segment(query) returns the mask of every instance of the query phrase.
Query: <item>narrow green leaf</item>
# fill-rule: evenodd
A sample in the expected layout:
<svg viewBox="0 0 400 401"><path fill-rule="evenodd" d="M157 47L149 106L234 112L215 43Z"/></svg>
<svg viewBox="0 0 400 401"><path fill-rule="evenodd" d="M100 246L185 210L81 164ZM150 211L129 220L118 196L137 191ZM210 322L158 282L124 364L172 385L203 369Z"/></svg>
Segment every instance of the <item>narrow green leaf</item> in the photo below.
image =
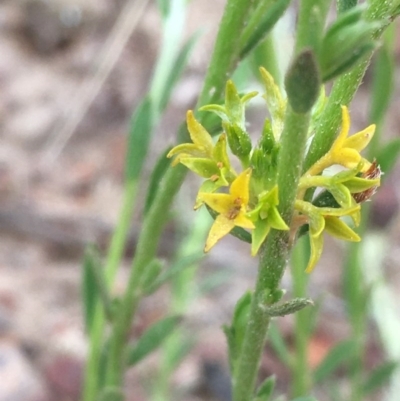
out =
<svg viewBox="0 0 400 401"><path fill-rule="evenodd" d="M236 303L231 326L224 326L224 331L226 335L228 344L228 350L231 374L234 375L235 367L238 356L239 357L242 345L245 332L252 299L252 293L248 290Z"/></svg>
<svg viewBox="0 0 400 401"><path fill-rule="evenodd" d="M161 154L159 158L152 171L149 181L148 187L144 209L144 215L146 215L150 208L155 198L161 181L169 167L172 161L165 156L171 151L171 147L169 147Z"/></svg>
<svg viewBox="0 0 400 401"><path fill-rule="evenodd" d="M164 110L168 103L172 92L175 86L182 74L187 64L191 54L200 37L202 33L201 31L197 31L192 35L184 45L178 54L174 62L166 80L165 85L162 91L160 99L159 108L160 111Z"/></svg>
<svg viewBox="0 0 400 401"><path fill-rule="evenodd" d="M290 401L316 401L318 400L314 397L310 396L300 396L302 397L298 397Z"/></svg>
<svg viewBox="0 0 400 401"><path fill-rule="evenodd" d="M176 262L159 274L157 278L154 280L153 284L144 289L144 293L147 295L151 294L163 284L184 270L199 262L204 256L204 252L197 252L192 254L185 257L181 258Z"/></svg>
<svg viewBox="0 0 400 401"><path fill-rule="evenodd" d="M376 158L381 168L382 172L386 174L386 175L390 173L394 166L399 156L400 152L400 139L397 138L391 141L384 146L379 152ZM385 178L385 176L382 177Z"/></svg>
<svg viewBox="0 0 400 401"><path fill-rule="evenodd" d="M341 13L346 11L357 5L357 0L338 0L337 3L337 7L338 13Z"/></svg>
<svg viewBox="0 0 400 401"><path fill-rule="evenodd" d="M147 356L152 352L158 348L168 337L173 331L181 319L179 316L169 316L157 322L147 329L139 339L134 346L129 349L128 354L128 361L127 359L128 366L132 366L136 364Z"/></svg>
<svg viewBox="0 0 400 401"><path fill-rule="evenodd" d="M273 321L270 325L268 332L268 336L271 345L281 361L287 366L291 366L293 358L289 350L286 345L284 340L276 324Z"/></svg>
<svg viewBox="0 0 400 401"><path fill-rule="evenodd" d="M214 289L226 283L232 275L232 271L227 269L223 269L215 272L212 274L207 275L207 277L202 280L198 287L198 290L199 294L203 295L208 293Z"/></svg>
<svg viewBox="0 0 400 401"><path fill-rule="evenodd" d="M255 401L269 401L273 393L276 381L276 377L277 376L273 375L265 379L262 383L257 390Z"/></svg>
<svg viewBox="0 0 400 401"><path fill-rule="evenodd" d="M145 97L137 107L132 117L128 141L125 170L125 179L128 181L137 180L140 174L147 154L150 141L153 122L152 119L152 103L149 97Z"/></svg>
<svg viewBox="0 0 400 401"><path fill-rule="evenodd" d="M307 49L297 55L289 68L285 78L285 87L287 92L288 100L294 112L304 114L310 110L318 98L320 91L321 83L319 69L313 50Z"/></svg>
<svg viewBox="0 0 400 401"><path fill-rule="evenodd" d="M363 395L367 396L387 383L390 379L395 370L399 367L399 363L394 361L389 361L382 364L372 371L367 378L363 386Z"/></svg>
<svg viewBox="0 0 400 401"><path fill-rule="evenodd" d="M256 47L268 34L287 9L291 1L289 0L278 0L270 4L266 10L264 10L266 2L259 2L259 7L253 12L252 17L243 33L240 44L240 56L242 59Z"/></svg>
<svg viewBox="0 0 400 401"><path fill-rule="evenodd" d="M86 332L90 333L95 313L96 304L99 298L98 289L94 273L95 269L100 269L99 259L95 257L97 251L94 246L88 246L86 249L83 261L82 270L82 292L84 312L84 316Z"/></svg>
<svg viewBox="0 0 400 401"><path fill-rule="evenodd" d="M355 349L355 345L354 341L350 340L340 342L332 348L320 364L315 368L313 375L315 383L319 383L325 379L330 375L341 365L347 361L352 358Z"/></svg>
<svg viewBox="0 0 400 401"><path fill-rule="evenodd" d="M150 262L144 270L144 272L141 281L141 288L147 289L154 285L155 280L158 278L165 264L165 262L159 259L154 258L151 262Z"/></svg>
<svg viewBox="0 0 400 401"><path fill-rule="evenodd" d="M275 304L266 308L266 314L271 317L286 316L286 315L295 313L303 309L308 306L313 306L313 301L309 298L295 298L291 300L281 304Z"/></svg>
<svg viewBox="0 0 400 401"><path fill-rule="evenodd" d="M168 350L168 362L167 371L174 372L182 361L190 352L193 348L195 344L195 340L192 338L188 338L191 336L187 336L182 339L179 348L175 348L172 350Z"/></svg>

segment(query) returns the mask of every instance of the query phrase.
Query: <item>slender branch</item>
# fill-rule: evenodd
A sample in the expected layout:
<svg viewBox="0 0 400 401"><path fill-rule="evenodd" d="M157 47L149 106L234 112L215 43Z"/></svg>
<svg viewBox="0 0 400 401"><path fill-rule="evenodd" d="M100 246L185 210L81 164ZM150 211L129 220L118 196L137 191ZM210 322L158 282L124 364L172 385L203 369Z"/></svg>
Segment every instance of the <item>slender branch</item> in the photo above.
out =
<svg viewBox="0 0 400 401"><path fill-rule="evenodd" d="M288 259L289 241L289 235L287 231L272 230L261 250L258 275L251 306L250 314L237 367L234 373L234 384L233 389L234 401L250 401L253 394L258 370L266 335L270 320L265 314L263 298L266 290L273 294L278 288ZM309 123L309 114L296 114L288 107L286 114L284 129L282 135L282 145L278 163L278 186L280 191L279 196L279 211L286 222L290 225L302 163L303 154L305 146Z"/></svg>

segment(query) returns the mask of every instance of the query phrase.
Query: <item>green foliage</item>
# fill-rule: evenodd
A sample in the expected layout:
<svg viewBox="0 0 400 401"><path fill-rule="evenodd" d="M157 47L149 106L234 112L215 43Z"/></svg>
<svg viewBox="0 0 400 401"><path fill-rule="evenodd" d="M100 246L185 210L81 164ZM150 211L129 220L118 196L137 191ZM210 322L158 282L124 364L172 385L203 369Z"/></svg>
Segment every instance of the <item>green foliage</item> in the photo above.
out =
<svg viewBox="0 0 400 401"><path fill-rule="evenodd" d="M225 326L223 327L225 334L227 338L229 358L231 374L233 375L235 370L235 366L236 362L241 350L251 304L252 299L252 295L250 291L248 291L240 298L235 307L234 313L231 326Z"/></svg>
<svg viewBox="0 0 400 401"><path fill-rule="evenodd" d="M144 209L144 214L146 215L153 203L155 197L159 188L159 185L170 165L170 160L166 157L171 148L167 148L164 152L162 152L152 171L149 181L147 194Z"/></svg>
<svg viewBox="0 0 400 401"><path fill-rule="evenodd" d="M268 401L271 399L274 389L276 381L276 379L275 375L273 375L264 380L262 384L258 387L254 401Z"/></svg>
<svg viewBox="0 0 400 401"><path fill-rule="evenodd" d="M152 102L149 97L145 97L137 107L135 112L132 117L128 141L127 153L125 158L126 162L125 169L125 176L127 181L137 180L141 172L144 161L145 161L150 141L153 122L152 115L153 112L152 107Z"/></svg>
<svg viewBox="0 0 400 401"><path fill-rule="evenodd" d="M387 361L382 364L375 369L370 373L366 379L362 389L365 396L366 397L378 389L386 384L391 378L394 372L399 366L399 362L395 361Z"/></svg>
<svg viewBox="0 0 400 401"><path fill-rule="evenodd" d="M92 327L96 304L99 298L98 289L97 283L95 275L95 271L102 268L102 267L96 254L97 253L96 249L92 246L88 246L85 253L82 268L82 296L83 300L84 314L85 328L87 333L90 333Z"/></svg>
<svg viewBox="0 0 400 401"><path fill-rule="evenodd" d="M203 253L196 252L196 253L183 257L162 271L157 265L157 262L152 262L150 265L154 263L158 267L154 268L155 273L150 275L151 277L146 282L147 284L143 286L143 290L144 294L149 295L158 289L162 285L173 278L184 270L191 267L193 264L197 263L204 257Z"/></svg>
<svg viewBox="0 0 400 401"><path fill-rule="evenodd" d="M362 17L366 7L362 6L352 7L347 11L340 14L336 21L331 25L323 38L319 55L319 60L321 69L322 79L325 82L344 73L357 63L364 57L372 52L376 46L376 42L372 39L372 35L382 24L376 21L367 21Z"/></svg>
<svg viewBox="0 0 400 401"><path fill-rule="evenodd" d="M275 323L271 323L268 333L270 343L279 358L285 365L289 367L293 365L293 358L290 351L287 346L279 330L279 329Z"/></svg>
<svg viewBox="0 0 400 401"><path fill-rule="evenodd" d="M240 47L241 51L240 54L242 58L249 54L270 32L274 26L284 13L291 2L290 0L278 0L273 2L269 1L261 1L258 3L258 7L252 15L253 17L249 22L242 36Z"/></svg>
<svg viewBox="0 0 400 401"><path fill-rule="evenodd" d="M169 316L155 323L146 330L134 345L129 347L128 352L127 362L130 367L136 364L158 348L168 337L174 330L181 319L179 316Z"/></svg>
<svg viewBox="0 0 400 401"><path fill-rule="evenodd" d="M334 346L316 368L313 373L313 379L316 384L326 379L336 371L339 367L348 362L354 356L355 343L352 339L347 341L343 341Z"/></svg>

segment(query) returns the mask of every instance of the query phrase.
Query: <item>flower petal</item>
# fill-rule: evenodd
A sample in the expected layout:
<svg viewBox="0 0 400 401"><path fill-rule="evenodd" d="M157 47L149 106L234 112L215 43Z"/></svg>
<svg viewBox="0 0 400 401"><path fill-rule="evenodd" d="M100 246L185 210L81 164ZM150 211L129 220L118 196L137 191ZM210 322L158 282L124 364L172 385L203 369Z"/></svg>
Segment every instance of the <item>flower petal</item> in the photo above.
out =
<svg viewBox="0 0 400 401"><path fill-rule="evenodd" d="M342 112L342 121L341 130L333 145L332 144L332 149L339 148L343 147L343 144L348 135L349 130L350 126L350 118L348 110L346 106L341 106Z"/></svg>
<svg viewBox="0 0 400 401"><path fill-rule="evenodd" d="M227 214L234 207L231 195L219 193L215 194L216 193L199 193L198 200L205 203L210 207L217 212L221 214Z"/></svg>
<svg viewBox="0 0 400 401"><path fill-rule="evenodd" d="M359 242L361 239L348 225L343 222L340 218L331 216L325 216L325 228L328 233L333 236L340 239L349 241L354 242Z"/></svg>
<svg viewBox="0 0 400 401"><path fill-rule="evenodd" d="M223 215L219 215L214 222L211 228L205 245L204 252L208 252L220 239L226 235L232 230L234 226L234 222Z"/></svg>
<svg viewBox="0 0 400 401"><path fill-rule="evenodd" d="M216 162L221 163L220 169L221 168L230 168L230 163L227 151L227 141L226 134L221 134L213 150L213 158Z"/></svg>
<svg viewBox="0 0 400 401"><path fill-rule="evenodd" d="M204 148L200 146L190 143L185 143L176 146L170 150L170 151L167 155L168 159L176 155L180 155L196 157L207 157L207 154Z"/></svg>
<svg viewBox="0 0 400 401"><path fill-rule="evenodd" d="M241 212L235 217L234 222L235 226L237 226L248 229L254 229L255 227L254 223L242 212Z"/></svg>
<svg viewBox="0 0 400 401"><path fill-rule="evenodd" d="M359 152L362 150L368 145L372 138L374 134L376 126L373 124L361 131L347 138L344 142L343 147L347 148L351 148L356 150Z"/></svg>
<svg viewBox="0 0 400 401"><path fill-rule="evenodd" d="M179 158L179 162L195 173L204 178L209 178L215 175L219 176L220 171L216 164L213 160L202 158L184 157Z"/></svg>
<svg viewBox="0 0 400 401"><path fill-rule="evenodd" d="M251 174L251 169L245 169L232 183L230 189L230 193L233 199L241 198L242 204L247 205L249 201L249 185Z"/></svg>
<svg viewBox="0 0 400 401"><path fill-rule="evenodd" d="M354 168L358 165L361 160L361 156L357 150L349 148L343 148L338 151L333 152L333 163L331 164L338 164L351 169Z"/></svg>
<svg viewBox="0 0 400 401"><path fill-rule="evenodd" d="M306 268L305 272L307 273L311 273L321 256L324 242L323 233L319 234L321 235L315 236L310 236L310 244L311 248L310 257L307 268Z"/></svg>
<svg viewBox="0 0 400 401"><path fill-rule="evenodd" d="M187 126L192 140L194 144L203 148L207 154L211 157L214 145L211 135L207 131L195 118L193 113L190 109L187 113Z"/></svg>

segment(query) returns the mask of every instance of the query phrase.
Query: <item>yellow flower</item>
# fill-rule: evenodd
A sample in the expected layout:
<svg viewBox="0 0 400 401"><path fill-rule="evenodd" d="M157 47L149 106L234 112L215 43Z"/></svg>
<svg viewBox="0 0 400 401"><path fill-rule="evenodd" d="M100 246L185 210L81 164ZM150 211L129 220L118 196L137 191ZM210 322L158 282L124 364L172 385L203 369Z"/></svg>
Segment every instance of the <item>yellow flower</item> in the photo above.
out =
<svg viewBox="0 0 400 401"><path fill-rule="evenodd" d="M311 247L310 258L305 272L309 273L312 271L320 258L322 253L324 240L323 235L324 231L337 238L353 242L358 242L362 239L339 217L355 215L359 210L361 206L357 204L347 208L337 208L317 207L308 202L297 200L295 203L295 209L307 217L309 228L310 243Z"/></svg>
<svg viewBox="0 0 400 401"><path fill-rule="evenodd" d="M214 144L211 135L207 131L195 118L193 113L190 109L187 113L187 125L189 133L193 143L186 143L178 145L172 149L166 157L170 158L177 155L172 164L176 165L182 160L180 159L189 157L191 158L212 159L213 155Z"/></svg>
<svg viewBox="0 0 400 401"><path fill-rule="evenodd" d="M251 169L246 169L233 181L230 187L229 194L217 193L199 193L198 199L205 203L212 209L219 213L212 226L207 239L204 251L208 252L220 239L226 235L236 226L248 229L254 229L254 224L247 216L247 209L249 201L249 186L251 174Z"/></svg>
<svg viewBox="0 0 400 401"><path fill-rule="evenodd" d="M342 106L342 126L341 131L328 152L311 167L305 175L316 175L320 173L326 168L336 164L352 169L356 167L362 160L363 166L362 172L368 170L371 164L367 160L363 159L360 153L368 144L372 138L375 131L375 125L373 124L361 131L349 137L348 136L350 125L350 118L348 110L346 106Z"/></svg>

